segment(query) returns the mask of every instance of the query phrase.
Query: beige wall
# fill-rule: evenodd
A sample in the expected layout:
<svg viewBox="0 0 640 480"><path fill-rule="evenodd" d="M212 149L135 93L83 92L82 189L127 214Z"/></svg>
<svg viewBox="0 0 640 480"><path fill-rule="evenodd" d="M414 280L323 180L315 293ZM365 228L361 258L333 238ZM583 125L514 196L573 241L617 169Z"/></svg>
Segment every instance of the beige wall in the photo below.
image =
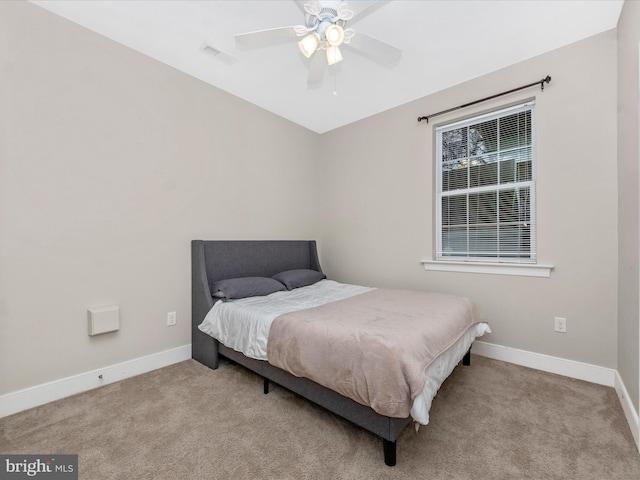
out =
<svg viewBox="0 0 640 480"><path fill-rule="evenodd" d="M616 34L613 30L429 96L324 135L323 146L327 204L322 241L325 254L323 266L330 275L347 282L440 291L467 295L477 303L481 316L490 322L494 333L484 339L488 342L612 368L617 365L617 250L618 244L616 140ZM540 263L556 265L549 279L425 271L419 262L433 257L433 125L518 100L536 96L538 179L538 239ZM548 73L553 79L543 92L534 88L438 118L427 124L416 122L417 116L433 113L543 78ZM553 316L567 317L568 332L562 335L553 331Z"/></svg>
<svg viewBox="0 0 640 480"><path fill-rule="evenodd" d="M0 2L0 394L9 392L190 343L190 240L196 238L317 238L318 232L315 210L320 193L314 180L315 160L299 153L313 151L319 136L26 2ZM117 333L91 338L87 334L86 308L120 304L122 327ZM178 326L166 327L166 313L177 310Z"/></svg>
<svg viewBox="0 0 640 480"><path fill-rule="evenodd" d="M640 159L638 147L639 137L639 83L640 2L626 1L623 7L618 26L618 172L619 224L619 262L618 281L619 285L618 302L619 323L618 342L618 371L628 391L636 410L640 412L640 372L639 267L638 255L640 250L638 235L639 231L638 165Z"/></svg>

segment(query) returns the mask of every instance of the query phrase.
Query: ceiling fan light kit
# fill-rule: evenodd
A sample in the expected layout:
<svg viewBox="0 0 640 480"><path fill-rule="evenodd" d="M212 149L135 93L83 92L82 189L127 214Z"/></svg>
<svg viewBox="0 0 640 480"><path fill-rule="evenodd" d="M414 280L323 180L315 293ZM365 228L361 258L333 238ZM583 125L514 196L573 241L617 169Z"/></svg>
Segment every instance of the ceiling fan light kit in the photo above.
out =
<svg viewBox="0 0 640 480"><path fill-rule="evenodd" d="M329 45L334 47L338 47L343 42L344 38L344 31L342 27L333 23L332 25L328 26L325 32L325 37Z"/></svg>
<svg viewBox="0 0 640 480"><path fill-rule="evenodd" d="M334 46L328 45L326 51L327 61L328 65L333 65L343 60L341 52L338 46Z"/></svg>
<svg viewBox="0 0 640 480"><path fill-rule="evenodd" d="M305 57L310 58L315 52L318 47L320 43L320 38L317 33L313 32L302 39L298 44L301 51Z"/></svg>
<svg viewBox="0 0 640 480"><path fill-rule="evenodd" d="M306 27L300 26L295 28L296 35L306 35L298 44L301 51L305 57L310 58L319 50L326 49L327 65L333 65L343 60L342 53L338 47L344 42L348 43L355 33L353 30L348 30L349 35L345 34L344 26L347 20L353 18L354 14L344 2L332 0L333 1L313 2L304 5ZM313 33L307 35L308 31Z"/></svg>

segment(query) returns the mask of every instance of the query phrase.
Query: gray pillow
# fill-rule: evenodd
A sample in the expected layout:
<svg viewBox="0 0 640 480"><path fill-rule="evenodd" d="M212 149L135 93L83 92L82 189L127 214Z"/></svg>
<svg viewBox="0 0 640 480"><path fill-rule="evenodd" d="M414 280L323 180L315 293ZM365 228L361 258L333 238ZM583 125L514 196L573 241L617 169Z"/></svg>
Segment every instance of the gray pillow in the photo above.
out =
<svg viewBox="0 0 640 480"><path fill-rule="evenodd" d="M296 269L282 272L271 277L281 283L289 290L314 284L321 280L326 278L326 275L318 271L307 269Z"/></svg>
<svg viewBox="0 0 640 480"><path fill-rule="evenodd" d="M214 283L210 288L213 297L227 299L227 300L244 298L254 296L261 296L268 295L275 292L285 290L285 286L281 283L271 278L265 277L244 277L221 280Z"/></svg>

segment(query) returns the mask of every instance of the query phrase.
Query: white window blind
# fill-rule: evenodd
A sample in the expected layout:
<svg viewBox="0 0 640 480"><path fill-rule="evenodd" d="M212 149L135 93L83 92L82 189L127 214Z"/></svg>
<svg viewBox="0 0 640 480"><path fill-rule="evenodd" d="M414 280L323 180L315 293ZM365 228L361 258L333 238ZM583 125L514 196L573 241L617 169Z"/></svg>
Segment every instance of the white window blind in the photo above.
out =
<svg viewBox="0 0 640 480"><path fill-rule="evenodd" d="M436 184L436 260L536 263L535 168L535 136L534 103L530 102L451 124L441 126L436 129L436 152L438 164Z"/></svg>

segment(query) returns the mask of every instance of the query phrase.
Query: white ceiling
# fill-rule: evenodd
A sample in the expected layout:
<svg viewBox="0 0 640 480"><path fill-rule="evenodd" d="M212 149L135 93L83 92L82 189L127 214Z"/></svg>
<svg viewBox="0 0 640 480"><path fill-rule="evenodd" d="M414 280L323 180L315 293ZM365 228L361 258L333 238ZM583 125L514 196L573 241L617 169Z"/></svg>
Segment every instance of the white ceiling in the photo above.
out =
<svg viewBox="0 0 640 480"><path fill-rule="evenodd" d="M307 87L307 59L301 54L294 39L258 48L236 46L234 34L277 27L304 24L304 17L294 0L230 1L217 0L175 1L32 0L33 3L318 133L325 132L542 53L616 27L624 0L497 0L476 0L382 1L368 14L349 27L402 49L402 59L392 67L383 67L349 50L343 50L344 61L327 69L322 86L313 88ZM236 59L231 66L201 50L205 42ZM371 1L348 0L346 4L357 13ZM554 72L540 71L541 78Z"/></svg>

